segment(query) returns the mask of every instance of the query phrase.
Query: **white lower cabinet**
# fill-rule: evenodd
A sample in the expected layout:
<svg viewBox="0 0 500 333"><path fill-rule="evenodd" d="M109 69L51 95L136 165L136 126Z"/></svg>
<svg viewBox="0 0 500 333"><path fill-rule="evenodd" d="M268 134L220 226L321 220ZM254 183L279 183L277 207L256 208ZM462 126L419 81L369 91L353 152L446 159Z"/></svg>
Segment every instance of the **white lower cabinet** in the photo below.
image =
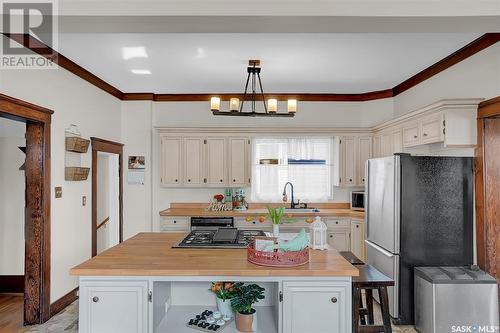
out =
<svg viewBox="0 0 500 333"><path fill-rule="evenodd" d="M140 333L147 332L148 328L148 281L120 281L81 281L80 286L79 305L80 309L79 326L79 333Z"/></svg>
<svg viewBox="0 0 500 333"><path fill-rule="evenodd" d="M341 282L292 282L285 281L283 284L283 333L342 333L351 332L351 281Z"/></svg>
<svg viewBox="0 0 500 333"><path fill-rule="evenodd" d="M350 244L349 237L350 239L349 231L347 230L329 230L328 232L327 241L330 247L331 247L339 251L350 251Z"/></svg>

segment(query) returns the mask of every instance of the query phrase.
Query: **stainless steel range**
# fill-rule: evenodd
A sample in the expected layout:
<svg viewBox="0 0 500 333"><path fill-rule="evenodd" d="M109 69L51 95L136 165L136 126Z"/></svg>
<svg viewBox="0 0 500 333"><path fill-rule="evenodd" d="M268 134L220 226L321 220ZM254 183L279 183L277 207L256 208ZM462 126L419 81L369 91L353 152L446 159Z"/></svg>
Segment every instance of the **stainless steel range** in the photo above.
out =
<svg viewBox="0 0 500 333"><path fill-rule="evenodd" d="M221 228L217 229L200 229L192 230L189 235L184 238L179 244L173 247L184 248L246 248L249 243L257 236L265 236L264 232L260 230L239 230L236 228Z"/></svg>

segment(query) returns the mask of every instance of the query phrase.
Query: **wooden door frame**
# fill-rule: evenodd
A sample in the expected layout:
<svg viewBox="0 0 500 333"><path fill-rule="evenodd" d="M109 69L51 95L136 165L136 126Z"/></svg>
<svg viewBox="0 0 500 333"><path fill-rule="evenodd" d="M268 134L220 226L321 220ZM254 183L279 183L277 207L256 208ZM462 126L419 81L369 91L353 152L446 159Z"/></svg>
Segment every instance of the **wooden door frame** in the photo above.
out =
<svg viewBox="0 0 500 333"><path fill-rule="evenodd" d="M477 126L477 146L475 152L475 187L476 209L476 223L477 245L477 258L479 266L488 272L496 272L496 278L500 280L500 266L498 263L498 258L495 258L495 253L490 253L488 244L492 242L492 237L498 237L498 235L494 235L494 231L489 230L487 218L486 205L487 200L486 196L485 171L485 138L484 134L485 122L488 118L495 118L500 117L500 96L495 98L481 102L478 107Z"/></svg>
<svg viewBox="0 0 500 333"><path fill-rule="evenodd" d="M24 325L42 324L50 318L50 230L50 189L51 185L50 174L50 139L52 110L44 108L0 93L0 116L14 120L26 123L26 134L25 203L25 250Z"/></svg>
<svg viewBox="0 0 500 333"><path fill-rule="evenodd" d="M105 152L119 155L119 242L123 242L123 144L116 142L98 138L96 137L91 137L92 155L92 224L91 228L92 236L92 240L91 253L92 257L97 256L97 164L98 152Z"/></svg>

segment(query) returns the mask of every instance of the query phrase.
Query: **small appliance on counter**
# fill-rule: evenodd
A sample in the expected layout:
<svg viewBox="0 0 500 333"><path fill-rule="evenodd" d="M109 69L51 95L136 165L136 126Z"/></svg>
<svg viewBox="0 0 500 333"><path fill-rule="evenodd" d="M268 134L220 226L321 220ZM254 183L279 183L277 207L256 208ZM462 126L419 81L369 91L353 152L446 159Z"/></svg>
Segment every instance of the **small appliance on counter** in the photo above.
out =
<svg viewBox="0 0 500 333"><path fill-rule="evenodd" d="M352 191L351 194L351 210L361 211L365 211L365 192L363 191Z"/></svg>
<svg viewBox="0 0 500 333"><path fill-rule="evenodd" d="M232 202L232 206L233 210L238 211L242 211L247 210L247 203L245 197L246 197L244 188L239 188L241 189L234 189L233 191Z"/></svg>

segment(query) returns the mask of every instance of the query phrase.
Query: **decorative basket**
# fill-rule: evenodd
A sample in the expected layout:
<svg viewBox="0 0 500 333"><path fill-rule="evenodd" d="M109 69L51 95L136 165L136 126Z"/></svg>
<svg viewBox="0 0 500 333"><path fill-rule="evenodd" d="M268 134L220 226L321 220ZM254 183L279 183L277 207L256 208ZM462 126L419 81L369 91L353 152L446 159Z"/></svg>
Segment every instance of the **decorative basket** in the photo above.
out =
<svg viewBox="0 0 500 333"><path fill-rule="evenodd" d="M287 267L298 266L306 264L309 262L309 248L305 248L304 250L300 251L293 251L285 252L280 250L271 252L257 251L255 248L255 243L253 242L248 245L247 250L247 257L248 261L254 264L264 266L283 267Z"/></svg>
<svg viewBox="0 0 500 333"><path fill-rule="evenodd" d="M83 181L87 179L90 169L91 168L77 167L65 167L65 180L68 181Z"/></svg>
<svg viewBox="0 0 500 333"><path fill-rule="evenodd" d="M86 153L88 149L90 141L90 140L85 139L78 137L72 136L74 137L66 137L65 142L67 152L68 151L80 153Z"/></svg>

